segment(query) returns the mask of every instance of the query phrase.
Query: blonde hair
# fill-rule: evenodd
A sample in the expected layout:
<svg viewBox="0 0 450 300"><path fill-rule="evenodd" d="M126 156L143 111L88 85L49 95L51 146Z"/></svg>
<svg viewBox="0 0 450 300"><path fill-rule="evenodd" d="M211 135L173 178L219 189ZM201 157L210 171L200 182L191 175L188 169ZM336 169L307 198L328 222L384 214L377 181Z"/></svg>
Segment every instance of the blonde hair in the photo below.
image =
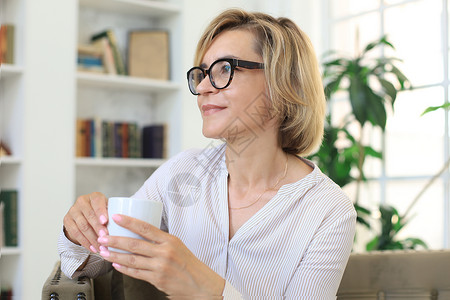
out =
<svg viewBox="0 0 450 300"><path fill-rule="evenodd" d="M201 64L203 57L217 35L224 31L242 29L251 31L255 36L255 50L263 59L265 66L265 74L272 106L271 108L280 125L279 132L279 142L282 149L288 153L305 156L311 154L318 149L322 141L325 115L326 104L320 71L313 47L307 35L302 31L289 18L276 18L263 13L252 13L239 9L231 9L223 12L211 22L198 42L194 63L197 66Z"/></svg>

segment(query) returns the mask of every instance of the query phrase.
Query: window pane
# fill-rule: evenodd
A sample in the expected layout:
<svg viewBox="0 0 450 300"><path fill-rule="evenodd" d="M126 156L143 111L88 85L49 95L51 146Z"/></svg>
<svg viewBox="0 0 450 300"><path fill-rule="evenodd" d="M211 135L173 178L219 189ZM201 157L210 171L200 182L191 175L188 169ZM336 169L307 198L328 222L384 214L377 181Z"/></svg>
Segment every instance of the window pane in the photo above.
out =
<svg viewBox="0 0 450 300"><path fill-rule="evenodd" d="M339 52L343 52L353 56L358 53L370 42L374 41L380 37L380 22L379 13L371 13L363 16L335 23L331 29L331 41L330 46L332 50L336 50Z"/></svg>
<svg viewBox="0 0 450 300"><path fill-rule="evenodd" d="M396 52L387 51L389 55L401 58L404 62L402 65L402 69L415 86L439 82L443 80L443 64L441 46L441 23L440 25L441 4L440 0L425 0L411 2L407 4L400 5L387 9L385 15L385 28L389 39L396 48Z"/></svg>
<svg viewBox="0 0 450 300"><path fill-rule="evenodd" d="M443 202L443 182L437 179L427 190L416 203L408 214L410 221L399 234L399 238L417 237L425 241L431 249L439 249L443 248L444 209ZM387 183L387 197L386 202L394 207L398 210L400 215L404 214L415 198L426 185L429 181L425 180L416 180L414 181L392 181Z"/></svg>
<svg viewBox="0 0 450 300"><path fill-rule="evenodd" d="M421 116L422 112L429 106L436 106L443 103L444 94L442 87L435 87L433 88L421 89L400 93L395 103L395 110L393 116L388 119L386 130L386 172L387 176L418 176L426 174L429 175L435 174L441 167L443 163L443 146L445 122L443 111L437 111Z"/></svg>
<svg viewBox="0 0 450 300"><path fill-rule="evenodd" d="M337 18L345 16L352 15L360 13L378 8L380 0L363 0L365 1L357 0L330 0L330 5L331 15L333 18Z"/></svg>

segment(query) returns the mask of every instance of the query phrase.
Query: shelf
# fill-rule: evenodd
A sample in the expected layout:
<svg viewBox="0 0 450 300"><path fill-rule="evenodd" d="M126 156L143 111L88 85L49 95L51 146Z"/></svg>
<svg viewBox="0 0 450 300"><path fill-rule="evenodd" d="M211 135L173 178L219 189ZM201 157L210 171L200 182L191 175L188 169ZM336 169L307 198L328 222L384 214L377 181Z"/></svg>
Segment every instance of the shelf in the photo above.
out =
<svg viewBox="0 0 450 300"><path fill-rule="evenodd" d="M1 72L0 71L0 76L1 78L5 78L17 76L21 75L24 71L24 68L19 66L7 64L2 64L0 68Z"/></svg>
<svg viewBox="0 0 450 300"><path fill-rule="evenodd" d="M17 247L3 247L5 248L1 248L1 254L2 256L13 255L20 255L21 253L21 249Z"/></svg>
<svg viewBox="0 0 450 300"><path fill-rule="evenodd" d="M179 5L174 4L161 1L141 0L80 0L80 6L92 8L118 13L123 13L127 14L140 15L151 16L161 18L166 17L180 13L181 9Z"/></svg>
<svg viewBox="0 0 450 300"><path fill-rule="evenodd" d="M89 87L127 90L131 91L150 92L170 92L179 90L180 88L179 84L174 82L141 78L131 77L127 76L100 74L81 72L77 72L77 81L80 86Z"/></svg>
<svg viewBox="0 0 450 300"><path fill-rule="evenodd" d="M0 156L0 165L6 164L9 165L13 165L17 164L17 165L22 163L22 159L17 157L11 156Z"/></svg>
<svg viewBox="0 0 450 300"><path fill-rule="evenodd" d="M152 168L156 168L162 165L165 161L165 159L151 159L115 158L91 158L85 157L87 158L76 158L75 163L78 166L83 166L96 167L94 166L103 167L133 167Z"/></svg>

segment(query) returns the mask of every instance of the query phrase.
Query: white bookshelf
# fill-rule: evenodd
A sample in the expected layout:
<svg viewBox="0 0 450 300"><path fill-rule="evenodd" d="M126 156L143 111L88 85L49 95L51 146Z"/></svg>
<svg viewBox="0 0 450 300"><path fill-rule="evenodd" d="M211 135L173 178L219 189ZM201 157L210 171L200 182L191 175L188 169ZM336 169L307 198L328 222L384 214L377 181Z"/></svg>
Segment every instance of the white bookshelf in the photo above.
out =
<svg viewBox="0 0 450 300"><path fill-rule="evenodd" d="M78 157L80 158L76 158L75 162L77 166L94 167L123 167L144 168L156 168L162 165L166 160L164 159L148 159L126 158L82 158Z"/></svg>
<svg viewBox="0 0 450 300"><path fill-rule="evenodd" d="M1 256L16 256L21 254L22 252L22 250L20 248L16 247L2 247L0 253L1 251Z"/></svg>
<svg viewBox="0 0 450 300"><path fill-rule="evenodd" d="M20 165L22 163L22 159L20 157L12 156L0 156L0 166L3 165Z"/></svg>
<svg viewBox="0 0 450 300"><path fill-rule="evenodd" d="M5 78L17 76L22 75L24 71L24 67L15 65L6 64L2 64L0 68L0 78Z"/></svg>
<svg viewBox="0 0 450 300"><path fill-rule="evenodd" d="M176 91L180 89L180 84L172 81L166 81L149 79L126 76L103 74L99 74L82 72L78 72L76 75L77 82L80 87L103 88L121 90L128 90L136 92L149 92L160 93Z"/></svg>
<svg viewBox="0 0 450 300"><path fill-rule="evenodd" d="M93 8L101 10L119 13L123 14L140 15L162 18L169 17L177 14L181 12L181 6L176 4L161 1L141 0L80 0L80 6Z"/></svg>
<svg viewBox="0 0 450 300"><path fill-rule="evenodd" d="M76 118L83 119L97 118L114 122L136 122L140 128L150 124L159 123L167 124L168 132L167 150L169 156L181 151L181 121L182 85L185 73L182 63L182 24L181 15L183 7L181 0L173 1L125 0L80 0L78 12L78 44L87 44L93 34L109 29L115 33L118 47L126 64L127 33L132 30L147 29L161 29L169 32L170 54L170 80L159 80L127 76L82 72L75 72L75 81L77 86L76 109ZM75 173L75 197L90 192L99 191L109 195L128 195L134 193L153 171L163 163L165 159L107 158L78 157L74 158ZM76 139L75 131L72 139Z"/></svg>

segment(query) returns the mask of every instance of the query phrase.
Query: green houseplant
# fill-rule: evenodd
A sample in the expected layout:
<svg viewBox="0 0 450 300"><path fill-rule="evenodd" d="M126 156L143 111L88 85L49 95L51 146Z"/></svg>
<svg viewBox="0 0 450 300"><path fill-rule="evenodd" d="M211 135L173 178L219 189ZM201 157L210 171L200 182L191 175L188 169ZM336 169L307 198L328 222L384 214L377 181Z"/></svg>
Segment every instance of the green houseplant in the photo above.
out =
<svg viewBox="0 0 450 300"><path fill-rule="evenodd" d="M345 93L351 105L351 111L338 126L332 123L333 117L331 108L326 121L324 141L319 151L311 157L326 174L342 187L352 182L356 182L356 198L354 202L358 215L356 221L370 229L371 211L359 205L358 197L361 183L365 181L364 164L369 156L378 159L382 159L382 151L374 149L371 145L364 143L365 139L364 134L368 128L379 128L383 133L386 126L388 105L393 110L398 91L411 87L409 80L398 68L395 64L401 60L391 57L373 57L374 50L384 47L394 48L384 35L378 40L368 44L356 57L339 56L334 52L327 53L323 66L323 77L326 96L328 100L339 91ZM424 242L419 239L411 238L404 240L399 240L396 235L407 224L408 220L400 216L395 208L387 206L379 206L379 213L380 231L367 245L367 250L376 250L406 248L414 248L418 246L426 246ZM352 125L353 131L349 130Z"/></svg>

